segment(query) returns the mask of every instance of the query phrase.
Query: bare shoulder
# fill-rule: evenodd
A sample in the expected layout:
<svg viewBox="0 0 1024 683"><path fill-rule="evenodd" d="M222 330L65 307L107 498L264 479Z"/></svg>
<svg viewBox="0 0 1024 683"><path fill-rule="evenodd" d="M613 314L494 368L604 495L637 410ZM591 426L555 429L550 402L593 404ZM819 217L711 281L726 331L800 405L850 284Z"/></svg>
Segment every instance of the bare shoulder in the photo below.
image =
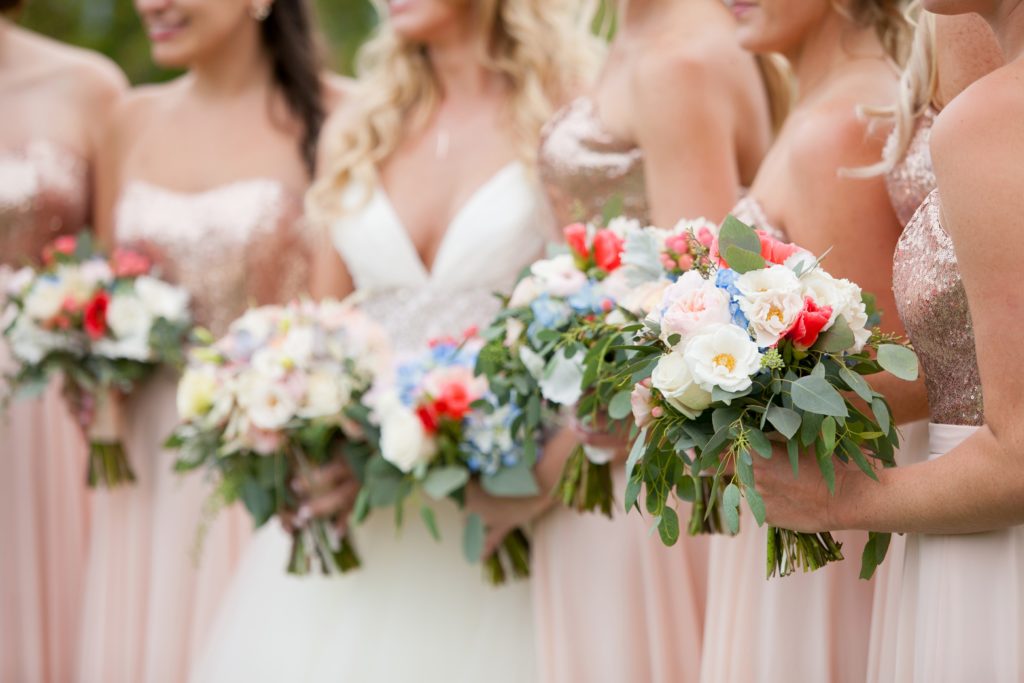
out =
<svg viewBox="0 0 1024 683"><path fill-rule="evenodd" d="M42 82L46 87L59 90L61 96L86 105L114 101L128 86L127 80L120 68L108 58L94 51L66 44L33 32L23 31L18 35L21 39L20 48L33 59L41 75L46 75Z"/></svg>
<svg viewBox="0 0 1024 683"><path fill-rule="evenodd" d="M1019 123L1024 115L1024 70L1020 65L1012 64L997 70L977 81L951 102L936 119L931 138L932 155L937 174L953 181L949 185L960 185L956 181L971 176L1013 173L1016 180L1024 176L1019 160L1024 153L1024 134Z"/></svg>
<svg viewBox="0 0 1024 683"><path fill-rule="evenodd" d="M149 121L163 109L169 100L181 87L180 78L167 83L141 86L128 90L110 110L107 140L116 144L133 139L139 132L147 121Z"/></svg>

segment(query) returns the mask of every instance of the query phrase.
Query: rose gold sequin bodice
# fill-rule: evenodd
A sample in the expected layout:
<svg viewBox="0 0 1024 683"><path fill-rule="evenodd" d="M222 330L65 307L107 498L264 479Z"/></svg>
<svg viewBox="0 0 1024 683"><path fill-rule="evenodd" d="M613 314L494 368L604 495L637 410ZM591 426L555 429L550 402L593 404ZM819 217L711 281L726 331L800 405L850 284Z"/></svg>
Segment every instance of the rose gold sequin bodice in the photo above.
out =
<svg viewBox="0 0 1024 683"><path fill-rule="evenodd" d="M891 202L901 224L906 225L931 191L935 189L936 182L932 165L929 146L930 135L935 116L934 110L929 107L916 121L912 138L903 156L886 175L886 183ZM886 144L886 155L897 142L893 133Z"/></svg>
<svg viewBox="0 0 1024 683"><path fill-rule="evenodd" d="M186 288L192 297L193 312L197 321L218 336L250 306L285 302L305 293L312 252L301 214L301 198L290 193L277 180L253 179L231 183L203 192L190 193L173 191L139 181L133 181L126 186L118 204L116 218L117 242L138 248L155 260L163 277Z"/></svg>
<svg viewBox="0 0 1024 683"><path fill-rule="evenodd" d="M35 140L20 151L0 151L0 265L16 265L37 259L44 246L59 235L75 233L86 227L88 207L88 167L83 159L53 143Z"/></svg>
<svg viewBox="0 0 1024 683"><path fill-rule="evenodd" d="M984 421L982 390L976 355L972 322L966 293L959 274L953 242L941 223L938 193L934 190L927 197L904 230L896 249L894 264L894 291L900 316L918 355L925 377L932 422L957 425L981 425Z"/></svg>
<svg viewBox="0 0 1024 683"><path fill-rule="evenodd" d="M558 224L563 225L578 221L599 220L604 209L613 199L621 201L623 216L649 223L649 208L646 196L642 151L632 144L618 140L606 131L599 120L594 102L588 97L580 97L558 112L543 128L539 157L539 172Z"/></svg>

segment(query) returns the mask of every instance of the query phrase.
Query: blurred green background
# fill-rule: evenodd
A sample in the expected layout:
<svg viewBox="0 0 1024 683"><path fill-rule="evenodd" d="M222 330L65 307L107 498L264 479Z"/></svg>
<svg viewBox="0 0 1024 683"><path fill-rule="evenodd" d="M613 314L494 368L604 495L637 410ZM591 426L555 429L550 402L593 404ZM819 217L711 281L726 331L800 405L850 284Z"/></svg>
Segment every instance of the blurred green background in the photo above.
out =
<svg viewBox="0 0 1024 683"><path fill-rule="evenodd" d="M150 60L148 42L135 13L132 0L29 0L19 20L23 25L63 41L103 52L119 64L133 83L144 83L166 79L174 74L156 68ZM355 52L376 23L376 13L369 0L314 0L318 23L327 41L331 66L341 73L351 73Z"/></svg>

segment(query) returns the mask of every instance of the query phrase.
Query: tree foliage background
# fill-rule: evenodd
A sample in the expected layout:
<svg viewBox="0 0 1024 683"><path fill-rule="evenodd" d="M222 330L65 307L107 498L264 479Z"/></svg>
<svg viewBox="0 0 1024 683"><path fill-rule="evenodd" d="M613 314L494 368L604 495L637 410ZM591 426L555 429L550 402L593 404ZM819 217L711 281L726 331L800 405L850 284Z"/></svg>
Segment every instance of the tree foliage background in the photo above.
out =
<svg viewBox="0 0 1024 683"><path fill-rule="evenodd" d="M65 42L97 50L107 55L119 64L132 82L137 84L163 80L175 74L157 68L150 59L148 41L138 19L131 0L29 0L18 21L25 26ZM338 72L351 74L355 52L376 25L376 12L369 0L313 0L319 27L326 40L330 65Z"/></svg>

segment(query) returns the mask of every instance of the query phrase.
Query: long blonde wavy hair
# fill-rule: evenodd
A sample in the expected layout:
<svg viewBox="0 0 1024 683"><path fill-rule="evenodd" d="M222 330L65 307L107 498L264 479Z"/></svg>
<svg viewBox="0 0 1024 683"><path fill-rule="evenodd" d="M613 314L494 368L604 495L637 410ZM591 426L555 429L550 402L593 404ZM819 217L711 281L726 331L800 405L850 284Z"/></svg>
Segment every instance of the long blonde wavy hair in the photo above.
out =
<svg viewBox="0 0 1024 683"><path fill-rule="evenodd" d="M601 52L600 41L588 30L587 21L592 0L471 0L480 32L487 37L480 63L507 83L509 91L506 116L522 160L529 165L535 164L541 128L555 110L575 92L587 84L597 68ZM375 0L382 20L375 36L361 50L357 68L359 80L349 100L357 103L357 109L325 128L320 174L307 196L307 212L314 221L328 220L345 210L340 199L344 190L352 181L375 183L377 167L394 152L407 132L424 126L441 102L441 87L425 46L404 40L391 29L382 0Z"/></svg>
<svg viewBox="0 0 1024 683"><path fill-rule="evenodd" d="M894 129L890 143L886 145L883 158L879 163L867 167L849 171L850 175L861 177L869 177L887 173L903 158L913 138L918 118L928 109L934 105L938 87L938 76L936 54L934 16L922 10L920 0L915 0L907 9L908 20L914 25L914 32L908 57L900 78L898 98L893 105L886 107L864 108L864 115L892 122Z"/></svg>

